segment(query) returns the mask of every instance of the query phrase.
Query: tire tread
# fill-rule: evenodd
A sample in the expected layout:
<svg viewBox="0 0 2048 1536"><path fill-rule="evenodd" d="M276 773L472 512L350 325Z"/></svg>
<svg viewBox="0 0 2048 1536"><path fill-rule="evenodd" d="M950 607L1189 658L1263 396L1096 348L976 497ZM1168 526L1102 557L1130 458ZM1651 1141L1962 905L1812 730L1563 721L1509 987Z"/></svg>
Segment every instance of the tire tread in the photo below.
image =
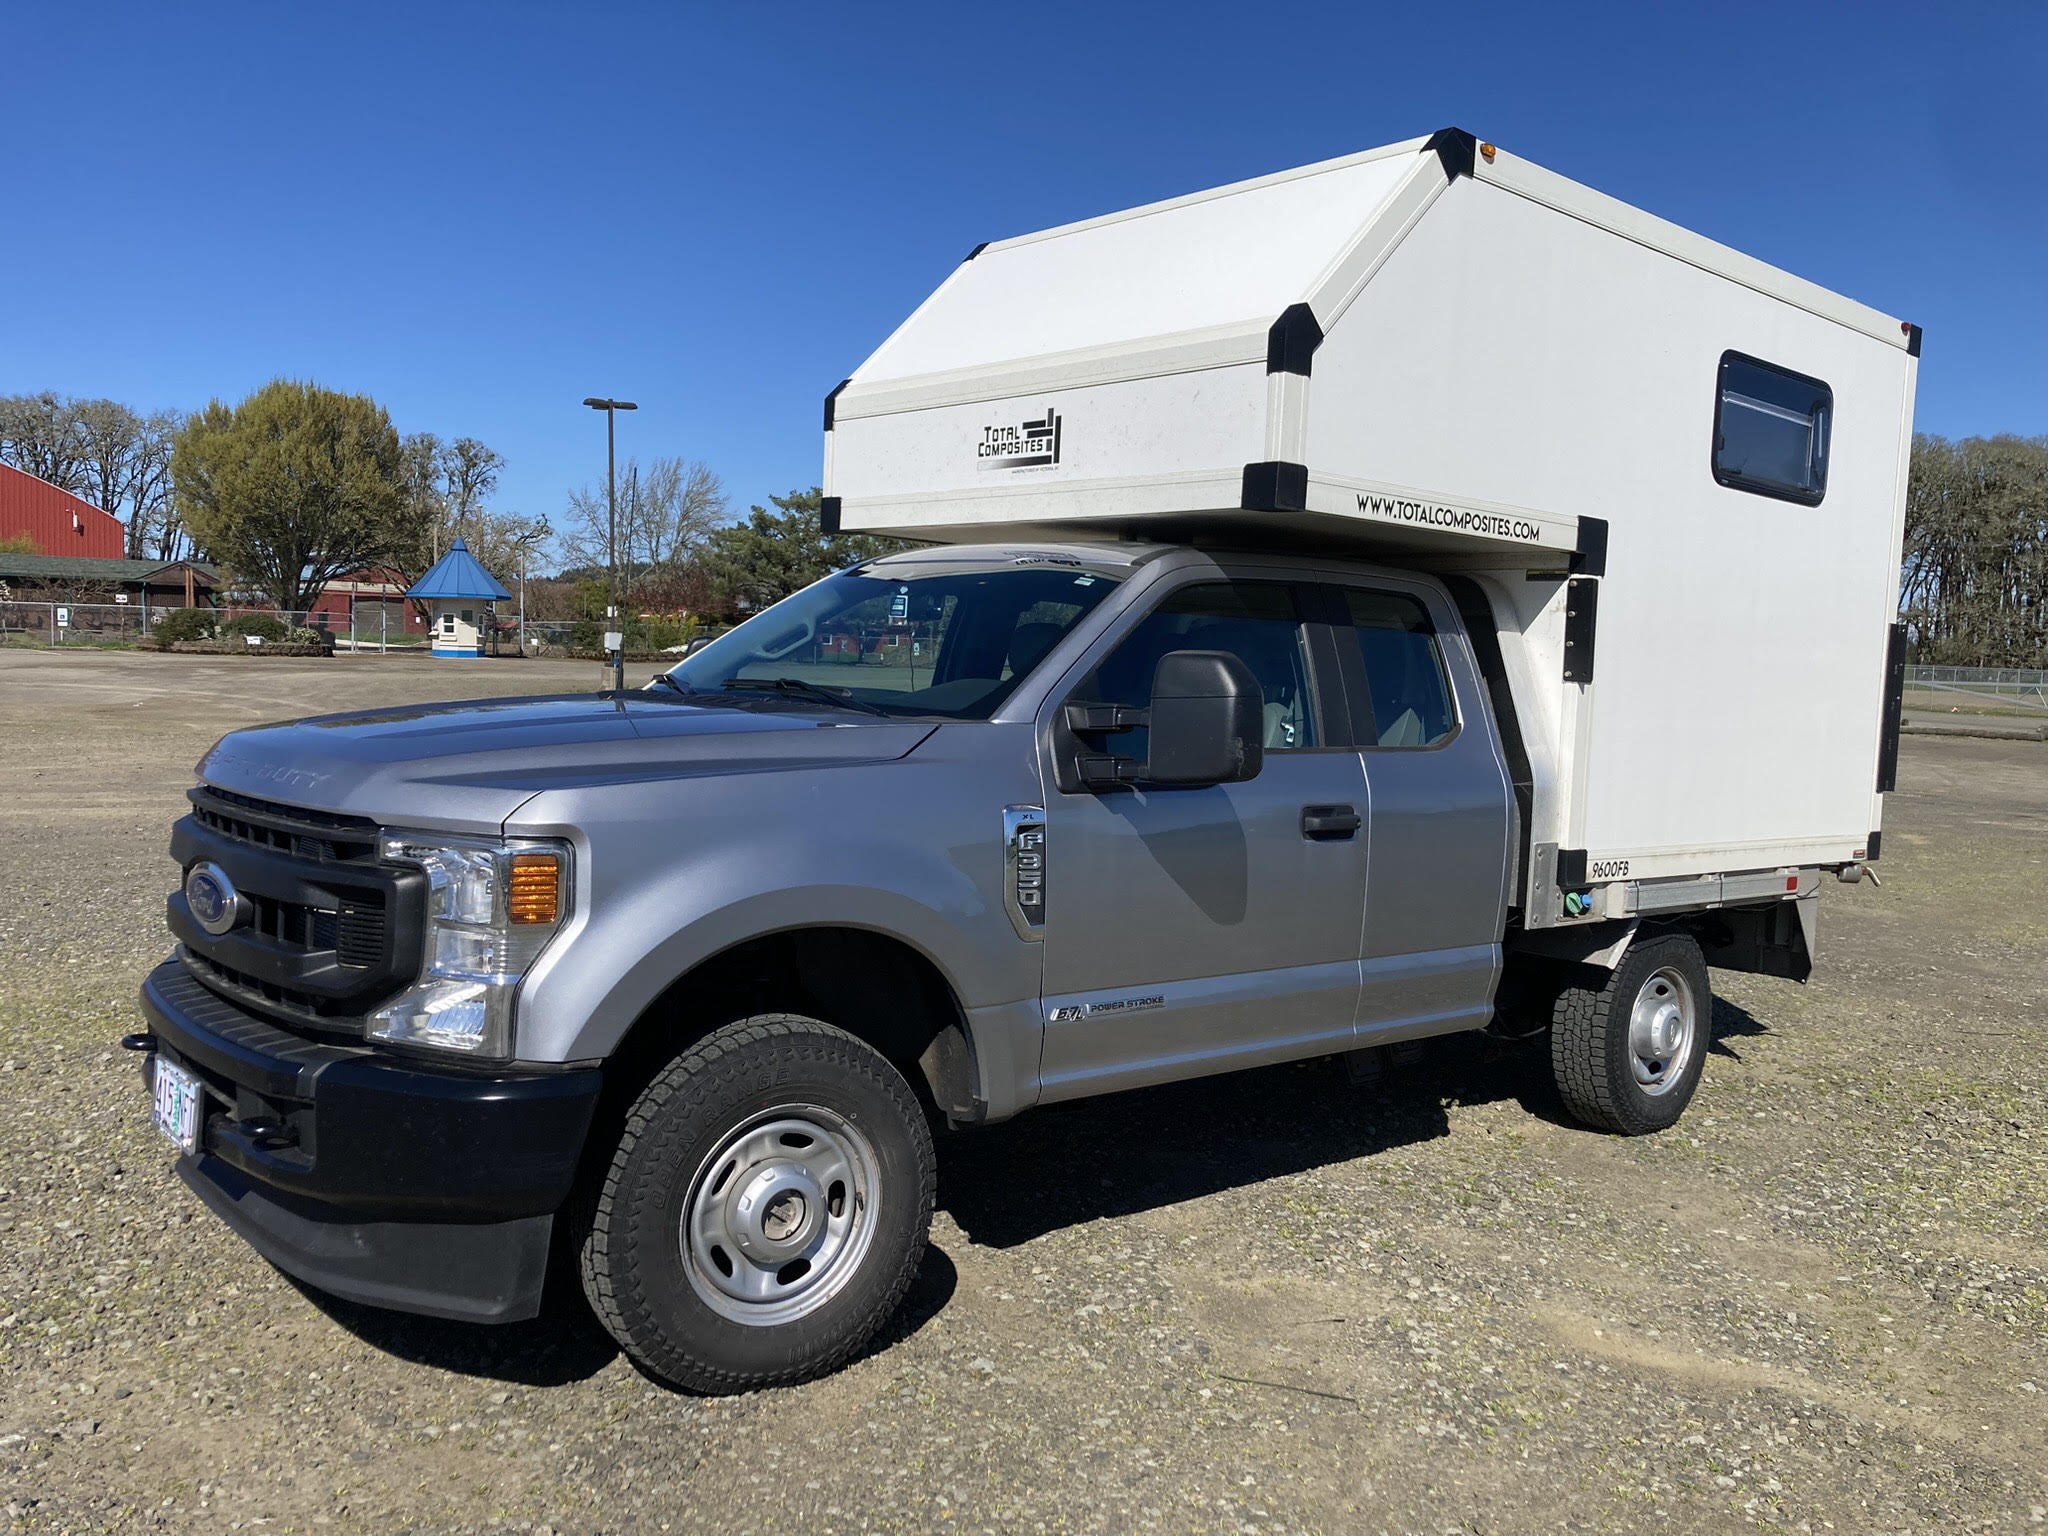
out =
<svg viewBox="0 0 2048 1536"><path fill-rule="evenodd" d="M1632 1136L1667 1128L1690 1101L1711 1039L1712 993L1697 942L1688 934L1668 932L1639 938L1613 970L1564 986L1553 1005L1550 1038L1553 1077L1565 1107L1573 1118L1588 1126ZM1696 1026L1707 1034L1689 1071L1694 1084L1674 1089L1676 1111L1668 1118L1645 1107L1654 1101L1623 1089L1617 1032L1626 1033L1627 1018L1615 1019L1616 1009L1630 1009L1644 973L1671 962L1686 966L1697 978L1695 1005L1702 1012Z"/></svg>
<svg viewBox="0 0 2048 1536"><path fill-rule="evenodd" d="M825 1353L773 1372L739 1372L696 1357L664 1336L626 1277L641 1268L633 1262L643 1235L621 1216L625 1170L641 1142L690 1123L690 1105L713 1099L742 1075L744 1062L736 1059L754 1048L779 1044L794 1062L829 1063L864 1076L903 1111L912 1129L919 1181L919 1235L927 1228L936 1195L936 1166L928 1128L914 1094L894 1067L869 1045L838 1027L797 1014L756 1015L721 1027L693 1045L657 1073L631 1107L614 1154L591 1200L578 1247L582 1287L600 1323L635 1360L661 1377L705 1394L725 1394L796 1384L840 1369L866 1344L898 1306L923 1260L924 1242L912 1243L867 1310L844 1328L844 1342Z"/></svg>

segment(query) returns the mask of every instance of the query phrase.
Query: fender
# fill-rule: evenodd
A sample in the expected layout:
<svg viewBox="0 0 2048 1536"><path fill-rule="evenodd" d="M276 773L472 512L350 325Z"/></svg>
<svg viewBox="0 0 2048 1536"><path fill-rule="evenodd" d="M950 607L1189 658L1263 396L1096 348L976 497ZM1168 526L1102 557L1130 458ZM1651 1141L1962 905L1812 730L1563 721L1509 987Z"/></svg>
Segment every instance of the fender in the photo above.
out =
<svg viewBox="0 0 2048 1536"><path fill-rule="evenodd" d="M1040 977L1040 949L1017 935L1003 905L1002 807L1009 774L977 753L958 755L801 775L737 775L693 781L685 799L671 785L542 796L515 819L522 833L571 837L577 847L577 899L569 925L531 971L521 997L517 1051L527 1060L593 1060L607 1056L649 1004L696 965L746 940L810 926L850 927L885 934L929 959L968 1020L1035 1015ZM1014 1057L1035 1071L1036 1050L983 1050L978 1031L973 1044L985 1072ZM955 737L996 751L1009 730L984 726Z"/></svg>
<svg viewBox="0 0 2048 1536"><path fill-rule="evenodd" d="M750 939L807 927L844 927L874 931L902 942L932 962L969 1018L977 1008L1019 999L988 996L988 972L973 928L991 919L1009 935L1008 923L999 910L963 911L892 889L843 883L776 886L774 864L760 868L760 888L737 898L693 910L692 895L732 884L697 866L634 897L624 911L612 905L522 998L520 1053L558 1061L606 1058L647 1006L676 980L707 960ZM1036 997L1037 954L1010 935L1022 965L1013 968L1026 996ZM935 860L925 862L926 891L943 887L943 872L929 867ZM973 888L954 871L954 897L973 895ZM528 1032L530 1016L546 1020L539 1035ZM667 920L649 927L648 912L662 913ZM891 850L898 869L904 864L904 849ZM581 1003L571 1011L561 1006L571 996Z"/></svg>

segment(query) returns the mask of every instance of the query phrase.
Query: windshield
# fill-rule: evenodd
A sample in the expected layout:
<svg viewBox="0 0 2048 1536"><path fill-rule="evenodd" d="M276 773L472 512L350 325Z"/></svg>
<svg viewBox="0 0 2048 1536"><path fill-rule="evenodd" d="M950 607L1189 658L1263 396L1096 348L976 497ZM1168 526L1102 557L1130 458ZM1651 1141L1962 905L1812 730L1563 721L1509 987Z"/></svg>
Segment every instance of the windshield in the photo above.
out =
<svg viewBox="0 0 2048 1536"><path fill-rule="evenodd" d="M864 566L831 576L763 611L670 670L667 684L687 693L755 695L838 704L876 714L986 720L1058 641L1118 583L1116 577L1072 559L1024 557L1009 565L940 561Z"/></svg>

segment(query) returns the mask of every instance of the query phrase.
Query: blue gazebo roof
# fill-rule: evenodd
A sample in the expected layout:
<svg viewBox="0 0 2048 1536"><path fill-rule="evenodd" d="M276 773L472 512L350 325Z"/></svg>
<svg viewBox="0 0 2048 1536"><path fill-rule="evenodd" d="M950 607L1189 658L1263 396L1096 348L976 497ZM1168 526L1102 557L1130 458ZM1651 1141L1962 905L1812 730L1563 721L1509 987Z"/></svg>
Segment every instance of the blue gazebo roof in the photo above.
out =
<svg viewBox="0 0 2048 1536"><path fill-rule="evenodd" d="M409 598L430 599L492 601L509 599L510 593L488 573L468 550L464 541L458 537L445 555L406 591Z"/></svg>

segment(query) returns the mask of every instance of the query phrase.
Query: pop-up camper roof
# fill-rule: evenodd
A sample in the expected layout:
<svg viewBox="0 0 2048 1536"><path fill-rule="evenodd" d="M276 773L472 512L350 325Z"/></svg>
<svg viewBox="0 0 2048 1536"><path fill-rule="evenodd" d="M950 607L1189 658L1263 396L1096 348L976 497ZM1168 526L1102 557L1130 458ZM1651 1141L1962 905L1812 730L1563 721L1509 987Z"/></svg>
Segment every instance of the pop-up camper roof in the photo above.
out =
<svg viewBox="0 0 2048 1536"><path fill-rule="evenodd" d="M1659 393L1660 358L1688 349L1690 316L1713 314L1713 354L1745 335L1767 356L1787 352L1774 317L1795 313L1873 345L1918 354L1916 329L1529 164L1455 129L1424 138L977 248L826 402L826 522L938 540L1084 533L1240 537L1292 532L1505 565L1582 547L1581 516L1607 517L1602 488L1584 483L1607 435L1655 430L1634 416L1670 405ZM1687 365L1673 388L1706 401L1712 378ZM1588 367L1612 361L1627 378L1589 377Z"/></svg>

